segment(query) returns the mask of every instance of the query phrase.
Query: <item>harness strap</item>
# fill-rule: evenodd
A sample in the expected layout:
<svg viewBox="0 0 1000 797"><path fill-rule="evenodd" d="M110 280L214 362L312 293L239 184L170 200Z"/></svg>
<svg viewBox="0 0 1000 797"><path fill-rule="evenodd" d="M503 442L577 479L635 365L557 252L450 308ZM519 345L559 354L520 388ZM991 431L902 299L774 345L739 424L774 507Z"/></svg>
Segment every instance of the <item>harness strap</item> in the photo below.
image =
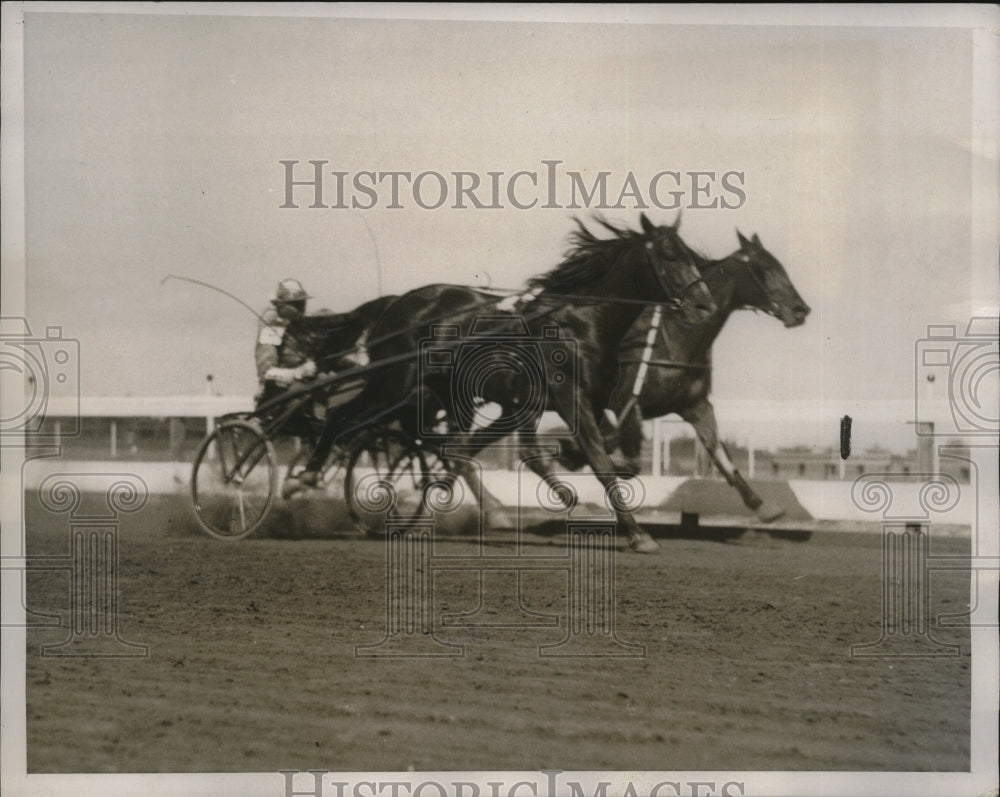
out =
<svg viewBox="0 0 1000 797"><path fill-rule="evenodd" d="M639 360L628 358L619 361L623 363L639 363L630 398L618 416L619 420L628 416L639 400L650 366L667 367L694 370L710 369L710 365L689 363L667 360L651 359L657 336L665 334L661 325L662 305L657 305L654 310L641 356Z"/></svg>
<svg viewBox="0 0 1000 797"><path fill-rule="evenodd" d="M632 395L629 399L619 416L614 419L616 428L618 427L620 420L626 418L632 410L637 405L638 399L637 395Z"/></svg>
<svg viewBox="0 0 1000 797"><path fill-rule="evenodd" d="M506 312L515 312L520 310L520 308L528 304L538 297L542 292L542 287L537 287L523 293L509 296L501 301L496 305L497 309Z"/></svg>
<svg viewBox="0 0 1000 797"><path fill-rule="evenodd" d="M636 404L643 388L662 315L662 305L657 305L654 309L642 354L639 361L639 366L633 386L631 396L615 421L626 418Z"/></svg>
<svg viewBox="0 0 1000 797"><path fill-rule="evenodd" d="M654 316L651 329L647 334L647 339L644 344L630 343L621 348L626 349L636 349L642 346L643 352L640 359L628 358L623 358L619 361L624 364L640 363L640 368L637 377L636 382L641 392L641 380L644 380L649 365L655 366L693 370L711 370L711 364L691 363L671 360L657 359L651 359L652 345L655 345L655 338L659 337L665 345L669 343L666 336L666 332L663 326L658 324L658 319ZM633 391L633 395L637 396L639 392Z"/></svg>
<svg viewBox="0 0 1000 797"><path fill-rule="evenodd" d="M678 361L664 360L651 360L645 361L650 365L658 367L664 367L697 370L708 370L711 366L707 364L703 364L687 363ZM621 359L620 362L624 364L642 363L642 360L634 359Z"/></svg>
<svg viewBox="0 0 1000 797"><path fill-rule="evenodd" d="M647 372L662 314L662 308L658 305L654 310L649 329L647 332L646 341L641 358L635 381L633 386L632 393L633 398L638 397L641 393Z"/></svg>

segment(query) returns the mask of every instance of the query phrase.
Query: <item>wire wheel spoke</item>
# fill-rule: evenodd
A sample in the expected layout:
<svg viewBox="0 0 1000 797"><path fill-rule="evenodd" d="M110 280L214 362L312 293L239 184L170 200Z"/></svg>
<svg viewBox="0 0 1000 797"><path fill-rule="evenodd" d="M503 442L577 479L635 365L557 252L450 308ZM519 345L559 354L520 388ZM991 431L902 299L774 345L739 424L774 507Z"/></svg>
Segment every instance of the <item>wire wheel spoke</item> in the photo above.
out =
<svg viewBox="0 0 1000 797"><path fill-rule="evenodd" d="M192 495L195 514L200 526L211 536L221 539L242 539L260 528L266 520L274 501L277 483L277 469L273 448L260 429L247 420L223 421L205 440L196 457L192 477Z"/></svg>

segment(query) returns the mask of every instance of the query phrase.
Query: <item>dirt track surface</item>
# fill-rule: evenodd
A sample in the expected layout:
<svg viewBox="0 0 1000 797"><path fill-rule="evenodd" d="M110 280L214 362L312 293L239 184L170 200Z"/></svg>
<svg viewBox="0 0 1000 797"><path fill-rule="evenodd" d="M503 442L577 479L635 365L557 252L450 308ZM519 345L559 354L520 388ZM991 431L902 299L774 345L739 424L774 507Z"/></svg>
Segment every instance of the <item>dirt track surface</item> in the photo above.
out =
<svg viewBox="0 0 1000 797"><path fill-rule="evenodd" d="M355 647L379 643L387 633L386 544L348 532L323 539L250 539L235 543L218 543L160 515L144 512L124 520L119 538L120 637L149 647L147 658L42 658L38 648L65 640L67 628L29 629L26 676L28 772L244 772L315 769L348 771L511 770L872 770L962 771L969 767L970 665L967 629L934 628L936 641L961 645L961 656L933 658L851 658L849 646L879 640L882 627L881 540L875 535L821 534L804 543L751 534L726 543L687 539L662 540L662 552L648 557L620 551L615 558L617 639L646 649L639 658L541 657L538 649L567 637L567 572L526 572L522 581L523 608L559 618L560 627L442 627L441 616L475 610L480 593L477 573L440 571L434 579L434 635L442 643L465 647L458 658L360 658ZM68 617L70 580L67 573L39 572L26 578L29 608ZM968 611L968 573L934 574L930 584L931 616ZM66 525L28 516L29 555L64 555L68 547ZM512 575L487 580L488 621L517 620ZM531 555L560 555L565 540L528 537L524 550ZM435 555L469 556L475 549L467 540L436 542ZM967 540L932 540L932 555L967 553ZM514 554L513 537L498 535L485 552L494 556Z"/></svg>

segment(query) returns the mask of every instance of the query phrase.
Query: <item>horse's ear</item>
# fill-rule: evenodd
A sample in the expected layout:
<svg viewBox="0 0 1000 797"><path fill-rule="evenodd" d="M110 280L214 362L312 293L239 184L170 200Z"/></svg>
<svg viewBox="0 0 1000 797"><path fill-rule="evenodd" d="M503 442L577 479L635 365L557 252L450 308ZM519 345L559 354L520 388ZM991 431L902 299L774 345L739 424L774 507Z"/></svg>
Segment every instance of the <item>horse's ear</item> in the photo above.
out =
<svg viewBox="0 0 1000 797"><path fill-rule="evenodd" d="M640 216L640 221L643 231L647 234L651 234L655 230L655 226L652 224L644 212Z"/></svg>
<svg viewBox="0 0 1000 797"><path fill-rule="evenodd" d="M758 246L762 245L761 244L759 237L757 233L754 233L752 239L752 243Z"/></svg>
<svg viewBox="0 0 1000 797"><path fill-rule="evenodd" d="M672 226L672 229L676 231L679 229L682 217L682 209L678 209L678 213Z"/></svg>
<svg viewBox="0 0 1000 797"><path fill-rule="evenodd" d="M737 234L738 240L741 246L741 248L745 249L750 248L750 243L743 235L738 229L736 230Z"/></svg>

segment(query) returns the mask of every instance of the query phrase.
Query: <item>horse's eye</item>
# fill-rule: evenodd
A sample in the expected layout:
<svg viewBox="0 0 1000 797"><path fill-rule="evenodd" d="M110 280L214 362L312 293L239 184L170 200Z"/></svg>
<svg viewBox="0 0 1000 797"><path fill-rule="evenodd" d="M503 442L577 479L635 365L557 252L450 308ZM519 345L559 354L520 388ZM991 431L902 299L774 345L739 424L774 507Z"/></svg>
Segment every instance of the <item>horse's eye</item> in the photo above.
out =
<svg viewBox="0 0 1000 797"><path fill-rule="evenodd" d="M647 242L644 247L648 250L653 250L654 248L654 243L652 242Z"/></svg>

